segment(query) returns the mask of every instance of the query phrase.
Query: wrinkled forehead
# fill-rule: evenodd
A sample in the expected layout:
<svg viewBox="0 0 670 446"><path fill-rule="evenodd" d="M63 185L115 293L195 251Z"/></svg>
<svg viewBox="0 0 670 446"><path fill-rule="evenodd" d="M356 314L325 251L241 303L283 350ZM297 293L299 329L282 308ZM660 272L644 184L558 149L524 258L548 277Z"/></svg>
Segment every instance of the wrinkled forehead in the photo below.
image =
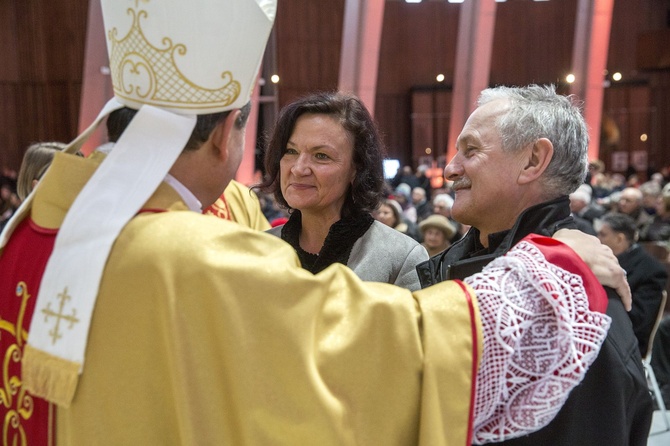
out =
<svg viewBox="0 0 670 446"><path fill-rule="evenodd" d="M469 143L482 141L487 142L500 141L498 125L499 119L505 115L509 110L510 106L509 101L502 99L497 99L480 106L469 116L458 138L458 142Z"/></svg>

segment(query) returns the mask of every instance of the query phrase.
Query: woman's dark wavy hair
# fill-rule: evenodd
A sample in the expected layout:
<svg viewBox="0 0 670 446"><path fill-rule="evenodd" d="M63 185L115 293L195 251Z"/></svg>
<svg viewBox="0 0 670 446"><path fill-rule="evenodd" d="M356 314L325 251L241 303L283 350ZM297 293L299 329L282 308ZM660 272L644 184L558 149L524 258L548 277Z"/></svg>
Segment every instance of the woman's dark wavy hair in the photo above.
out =
<svg viewBox="0 0 670 446"><path fill-rule="evenodd" d="M355 96L337 92L319 92L301 98L283 108L276 123L266 148L264 159L265 175L262 183L254 187L266 193L273 194L278 204L284 208L291 209L282 194L280 184L280 162L286 150L288 141L300 116L307 113L329 115L335 117L352 136L354 143L353 161L357 172L342 209L342 218L358 213L370 212L377 208L383 196L384 179L383 172L383 162L385 151L377 125L361 101Z"/></svg>

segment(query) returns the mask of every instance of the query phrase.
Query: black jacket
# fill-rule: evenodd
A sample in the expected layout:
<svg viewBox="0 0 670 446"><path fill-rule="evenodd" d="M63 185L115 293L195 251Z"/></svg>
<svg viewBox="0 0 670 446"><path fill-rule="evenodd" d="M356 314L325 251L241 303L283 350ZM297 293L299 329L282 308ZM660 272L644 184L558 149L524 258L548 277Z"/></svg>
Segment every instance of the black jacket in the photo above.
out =
<svg viewBox="0 0 670 446"><path fill-rule="evenodd" d="M629 313L635 334L638 340L640 352L644 355L647 349L649 338L660 308L663 290L665 289L668 276L665 266L650 255L639 244L634 244L626 251L617 256L621 266L627 273L627 277L633 297L633 307Z"/></svg>
<svg viewBox="0 0 670 446"><path fill-rule="evenodd" d="M641 358L631 322L620 299L613 290L607 288L609 301L607 313L612 319L612 324L598 356L581 383L571 393L562 409L549 425L535 433L499 444L511 445L592 446L646 446L653 412L652 404L641 362ZM481 270L487 264L495 258L506 253L510 248L528 234L535 233L550 236L561 228L574 228L569 208L569 198L562 197L532 207L523 212L511 230L493 234L489 238L490 249L484 248L479 241L479 232L473 227L465 237L446 251L417 266L422 287L448 279L462 279Z"/></svg>

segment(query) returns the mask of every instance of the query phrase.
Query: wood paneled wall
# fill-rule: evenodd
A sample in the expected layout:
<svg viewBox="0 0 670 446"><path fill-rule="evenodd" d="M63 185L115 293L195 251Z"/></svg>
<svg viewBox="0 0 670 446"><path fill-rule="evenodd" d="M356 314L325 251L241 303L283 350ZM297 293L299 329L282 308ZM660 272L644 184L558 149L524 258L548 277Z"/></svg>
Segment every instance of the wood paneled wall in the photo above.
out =
<svg viewBox="0 0 670 446"><path fill-rule="evenodd" d="M311 0L279 0L275 29L277 41L277 68L281 80L278 89L278 98L280 106L290 102L300 96L318 90L337 90L344 12L344 0L315 1Z"/></svg>
<svg viewBox="0 0 670 446"><path fill-rule="evenodd" d="M55 140L67 142L76 136L80 95L88 2L84 0L0 0L0 169L4 167L18 169L24 152L28 145L37 141Z"/></svg>
<svg viewBox="0 0 670 446"><path fill-rule="evenodd" d="M621 135L620 142L614 146L603 146L600 157L605 163L608 169L612 169L612 152L617 151L629 152L629 165L633 160L634 152L645 151L648 155L648 168L655 171L670 164L670 70L641 70L637 65L638 36L656 30L670 30L670 0L616 0L614 4L612 29L608 57L608 72L606 79L611 85L605 91L603 107L603 115L612 119ZM614 72L620 72L624 78L619 82L612 81L611 77ZM637 169L643 180L647 177L646 169ZM642 134L647 134L646 142L639 139ZM670 47L670 39L663 44Z"/></svg>
<svg viewBox="0 0 670 446"><path fill-rule="evenodd" d="M0 167L18 168L24 150L31 142L43 140L69 141L76 135L88 0L0 0ZM376 116L391 156L414 165L424 153L426 142L412 132L414 115L423 111L413 109L412 92L434 90L436 95L430 104L438 122L450 113L449 103L439 91L447 91L453 80L458 20L460 5L434 0L412 5L398 0L387 0L381 44ZM559 83L563 92L568 90L562 82L570 67L577 0L552 0L548 2L533 2L529 0L510 0L498 4L491 73L491 84L521 85L531 83ZM632 106L650 109L649 120L638 125L648 128L648 141L643 145L649 152L649 164L659 167L670 164L670 70L643 71L636 68L637 34L656 29L667 29L670 0L615 0L608 70L622 72L625 81L605 91L604 113L615 114ZM337 87L345 0L280 0L275 28L277 73L281 79L276 88L279 108L300 95L317 90L331 90ZM621 143L625 150L639 150L640 144L627 140ZM443 129L434 128L431 135L442 135L446 137ZM443 154L446 147L433 147L435 155ZM441 72L446 79L439 84L435 76ZM626 131L630 136L638 129Z"/></svg>

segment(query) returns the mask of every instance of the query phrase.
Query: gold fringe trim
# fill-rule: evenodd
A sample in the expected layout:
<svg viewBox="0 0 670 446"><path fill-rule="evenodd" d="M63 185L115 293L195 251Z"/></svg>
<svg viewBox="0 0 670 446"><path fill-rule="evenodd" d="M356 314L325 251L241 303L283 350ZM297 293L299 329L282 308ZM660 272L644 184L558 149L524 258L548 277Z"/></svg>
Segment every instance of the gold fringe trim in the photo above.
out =
<svg viewBox="0 0 670 446"><path fill-rule="evenodd" d="M25 346L22 364L23 387L34 395L65 408L69 407L73 399L77 384L81 364L63 359L37 349L28 344Z"/></svg>

